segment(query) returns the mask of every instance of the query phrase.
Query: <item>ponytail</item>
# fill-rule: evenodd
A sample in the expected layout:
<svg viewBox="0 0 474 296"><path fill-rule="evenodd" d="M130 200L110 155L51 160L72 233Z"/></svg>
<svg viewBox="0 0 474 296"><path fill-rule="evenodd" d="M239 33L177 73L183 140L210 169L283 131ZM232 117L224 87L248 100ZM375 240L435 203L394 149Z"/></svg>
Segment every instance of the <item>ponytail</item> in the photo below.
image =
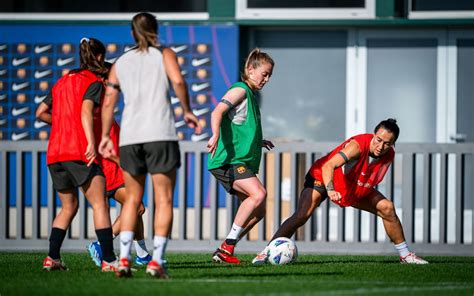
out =
<svg viewBox="0 0 474 296"><path fill-rule="evenodd" d="M105 51L105 47L102 42L97 39L93 38L82 38L80 42L80 70L88 70L100 76L106 76L108 72L108 68L104 65ZM102 60L98 60L100 55L102 55Z"/></svg>

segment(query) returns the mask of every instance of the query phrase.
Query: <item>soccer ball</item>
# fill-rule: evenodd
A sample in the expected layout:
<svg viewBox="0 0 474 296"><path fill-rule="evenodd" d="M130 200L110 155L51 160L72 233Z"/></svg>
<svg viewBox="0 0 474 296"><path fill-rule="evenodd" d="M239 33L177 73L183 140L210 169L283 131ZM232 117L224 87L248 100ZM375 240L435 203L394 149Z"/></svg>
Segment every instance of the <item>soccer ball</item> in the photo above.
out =
<svg viewBox="0 0 474 296"><path fill-rule="evenodd" d="M297 248L295 244L291 239L284 237L280 237L273 240L268 246L268 259L271 264L276 265L282 265L291 263L295 261L297 257Z"/></svg>

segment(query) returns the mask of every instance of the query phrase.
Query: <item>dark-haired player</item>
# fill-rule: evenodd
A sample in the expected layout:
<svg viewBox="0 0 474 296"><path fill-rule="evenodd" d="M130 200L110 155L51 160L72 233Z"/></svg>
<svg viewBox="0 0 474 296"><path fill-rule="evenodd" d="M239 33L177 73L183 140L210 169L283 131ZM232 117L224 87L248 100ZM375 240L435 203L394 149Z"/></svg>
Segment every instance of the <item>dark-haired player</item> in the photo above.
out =
<svg viewBox="0 0 474 296"><path fill-rule="evenodd" d="M304 225L318 206L328 197L333 202L342 207L351 206L377 215L382 218L385 229L388 236L394 244L400 256L400 263L419 264L429 263L409 251L404 235L402 226L395 210L394 204L373 187L381 182L390 165L393 161L395 153L393 147L399 135L399 129L395 119L390 118L379 123L376 127L373 134L361 134L350 138L337 147L327 155L317 160L307 173L303 191L301 193L296 212L282 224L271 240L278 237L291 237L300 226ZM267 247L253 259L252 263L256 265L262 264L268 261L268 252Z"/></svg>

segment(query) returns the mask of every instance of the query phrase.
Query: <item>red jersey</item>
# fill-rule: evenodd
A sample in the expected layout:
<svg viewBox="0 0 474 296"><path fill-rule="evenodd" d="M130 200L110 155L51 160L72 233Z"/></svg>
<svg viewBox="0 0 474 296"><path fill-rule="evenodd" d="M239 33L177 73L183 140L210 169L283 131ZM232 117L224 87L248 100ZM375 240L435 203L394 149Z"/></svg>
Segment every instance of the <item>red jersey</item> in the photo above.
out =
<svg viewBox="0 0 474 296"><path fill-rule="evenodd" d="M79 72L73 72L62 77L53 87L51 92L54 100L54 107L52 110L52 122L51 133L48 145L47 154L47 164L68 161L79 161L88 162L85 156L86 149L88 144L82 124L81 117L83 98L89 86L94 82L102 80L88 70L83 70Z"/></svg>
<svg viewBox="0 0 474 296"><path fill-rule="evenodd" d="M106 182L106 191L111 191L119 186L124 184L122 169L120 167L117 163L113 161L108 159L102 158L101 161L101 166L104 173L105 178ZM114 120L110 132L110 137L114 144L114 147L116 151L118 157L119 149L119 145L118 147L120 128L119 126Z"/></svg>
<svg viewBox="0 0 474 296"><path fill-rule="evenodd" d="M309 172L314 179L323 181L321 167L330 159L347 145L351 140L355 140L359 144L360 150L360 157L356 160L350 161L342 166L335 169L333 181L335 190L339 192L342 198L338 204L345 207L351 205L355 202L367 196L372 191L373 187L380 183L383 179L387 171L395 156L395 152L393 148L379 158L374 159L370 162L369 153L370 143L374 136L373 134L362 134L350 138L337 147L327 155L317 160L312 166Z"/></svg>

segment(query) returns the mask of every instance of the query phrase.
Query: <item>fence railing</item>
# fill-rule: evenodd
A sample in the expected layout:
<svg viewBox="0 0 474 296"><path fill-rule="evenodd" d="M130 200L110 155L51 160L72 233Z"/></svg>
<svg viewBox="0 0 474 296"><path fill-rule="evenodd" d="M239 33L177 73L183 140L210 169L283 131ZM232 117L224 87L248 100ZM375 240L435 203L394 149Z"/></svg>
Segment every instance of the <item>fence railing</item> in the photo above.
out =
<svg viewBox="0 0 474 296"><path fill-rule="evenodd" d="M420 254L441 254L474 255L473 239L474 171L474 143L464 144L397 144L395 161L378 190L394 202L403 225L407 242ZM46 142L38 141L18 142L0 141L0 250L47 250L51 222L60 208L45 162ZM207 171L207 150L204 142L180 142L182 165L178 172L174 204L174 222L168 250L173 251L213 251L228 232L238 205L236 199L228 196ZM267 216L239 244L239 250L255 252L262 248L284 219L294 212L306 172L314 161L334 148L339 143L279 142L272 151L264 153L259 176L267 188ZM352 208L341 208L325 200L305 225L300 228L294 237L300 252L392 254L394 250L386 235L380 218ZM83 195L79 194L79 210L63 246L67 250L80 250L95 237L92 220L92 212ZM144 199L147 210L143 217L145 226L145 237L150 244L153 236L153 188L147 184ZM118 204L110 207L112 219L119 214L120 208Z"/></svg>

